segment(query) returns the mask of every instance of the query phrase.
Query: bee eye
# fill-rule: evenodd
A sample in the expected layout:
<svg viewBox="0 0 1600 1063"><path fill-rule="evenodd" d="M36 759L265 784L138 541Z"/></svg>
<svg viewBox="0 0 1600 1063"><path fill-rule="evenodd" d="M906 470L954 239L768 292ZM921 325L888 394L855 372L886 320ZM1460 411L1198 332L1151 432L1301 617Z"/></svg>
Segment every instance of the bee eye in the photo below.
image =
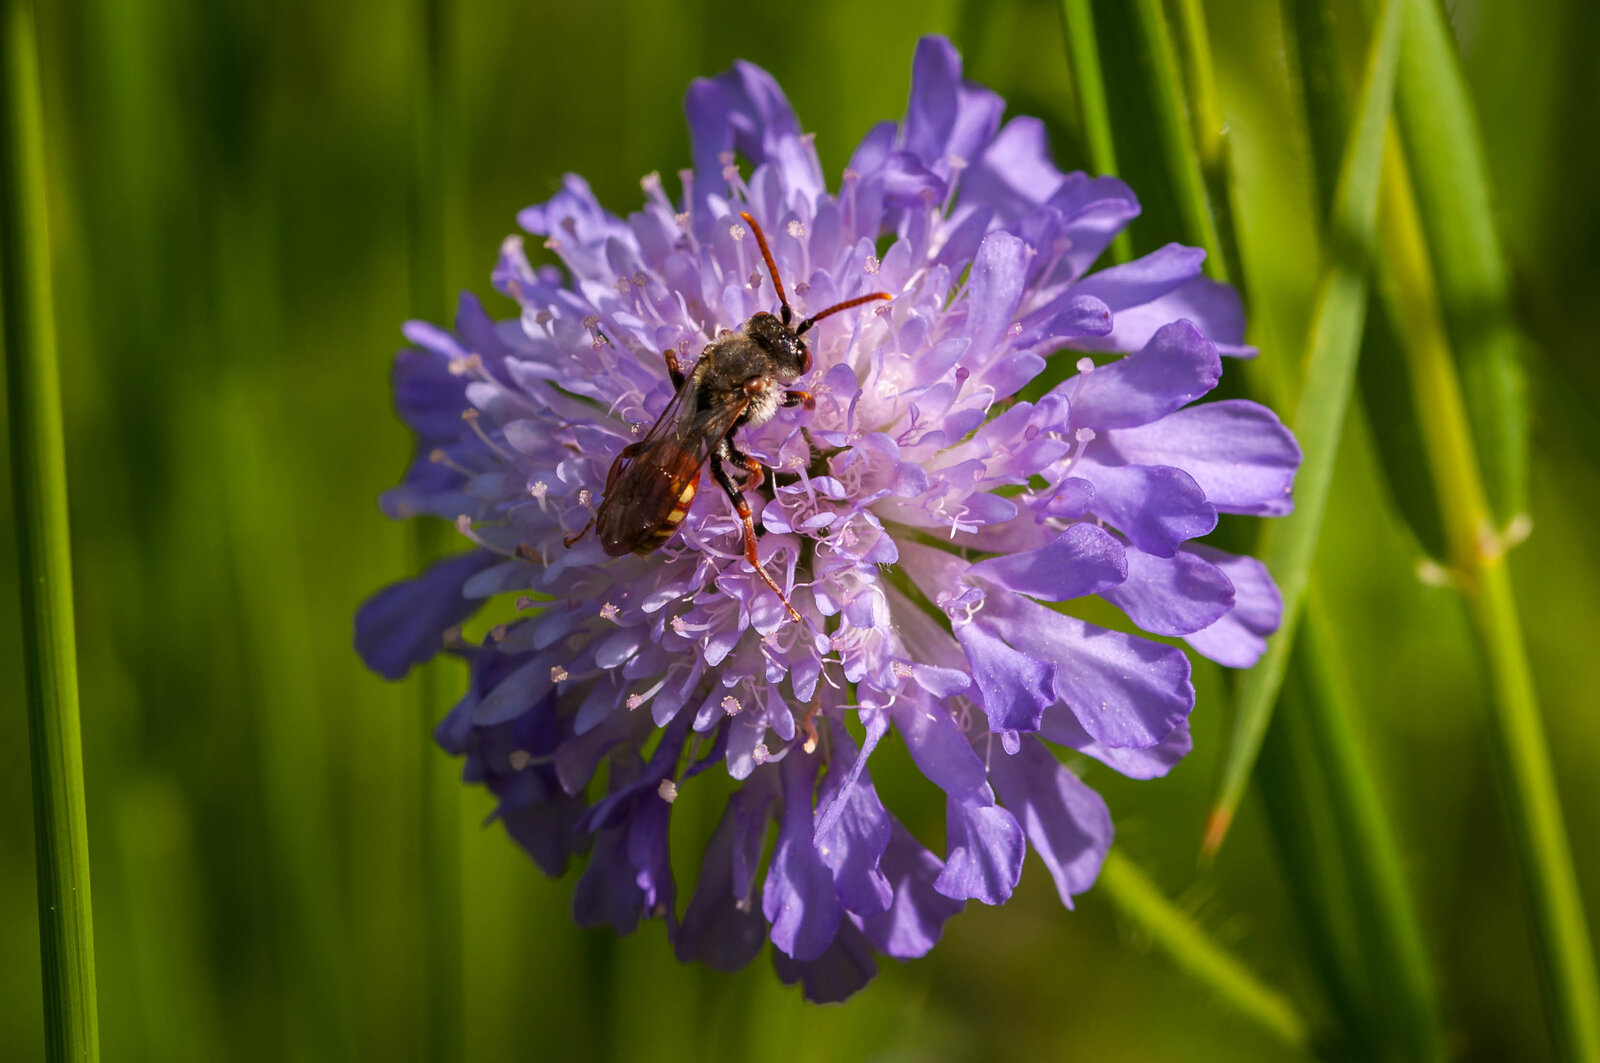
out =
<svg viewBox="0 0 1600 1063"><path fill-rule="evenodd" d="M810 370L812 362L811 354L806 344L801 340L798 345L799 347L800 374L803 375Z"/></svg>

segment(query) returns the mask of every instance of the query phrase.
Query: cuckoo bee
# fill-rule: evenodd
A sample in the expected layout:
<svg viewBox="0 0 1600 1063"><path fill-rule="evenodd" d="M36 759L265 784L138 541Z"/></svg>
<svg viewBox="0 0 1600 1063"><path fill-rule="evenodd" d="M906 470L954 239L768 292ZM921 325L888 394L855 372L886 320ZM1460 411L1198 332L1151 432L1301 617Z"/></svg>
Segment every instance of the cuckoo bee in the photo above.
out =
<svg viewBox="0 0 1600 1063"><path fill-rule="evenodd" d="M887 292L877 292L840 302L796 323L765 235L749 213L741 214L755 236L780 301L779 313L757 312L736 331L722 331L706 347L687 374L673 349L664 352L666 368L676 392L644 438L621 449L609 471L602 500L591 522L565 541L570 548L593 526L608 556L649 555L668 541L688 511L698 489L701 469L709 462L712 476L731 502L743 528L744 553L750 565L781 600L794 622L801 619L781 588L760 563L750 505L729 472L730 465L746 473L744 487L754 489L764 481L765 467L738 448L733 437L741 426L758 426L772 419L779 407L815 406L810 392L785 387L810 370L812 358L802 336L825 317L872 301L892 298Z"/></svg>

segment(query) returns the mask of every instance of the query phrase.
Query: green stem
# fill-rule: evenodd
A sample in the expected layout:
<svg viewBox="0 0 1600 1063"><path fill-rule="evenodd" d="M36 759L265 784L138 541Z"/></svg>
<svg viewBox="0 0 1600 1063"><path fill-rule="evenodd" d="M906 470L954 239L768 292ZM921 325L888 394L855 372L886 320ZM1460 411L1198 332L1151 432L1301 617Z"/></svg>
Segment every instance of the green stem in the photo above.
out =
<svg viewBox="0 0 1600 1063"><path fill-rule="evenodd" d="M51 290L44 139L34 16L28 0L7 0L0 14L0 208L0 301L3 305L14 501L18 539L35 830L38 900L47 1053L52 1061L99 1059L88 844L79 720L65 453Z"/></svg>
<svg viewBox="0 0 1600 1063"><path fill-rule="evenodd" d="M423 739L419 769L419 849L422 906L421 969L424 998L425 1058L436 1063L460 1059L464 1050L465 1024L461 905L461 793L453 760L440 755L430 736L449 698L447 664L437 660L422 665L414 682ZM447 245L444 98L447 48L444 36L445 0L418 0L415 16L418 61L412 74L413 166L410 212L409 268L411 311L426 320L445 323L449 311L445 275ZM423 518L412 523L413 566L421 569L442 553L445 537L439 522Z"/></svg>
<svg viewBox="0 0 1600 1063"><path fill-rule="evenodd" d="M1305 629L1297 649L1305 672L1300 705L1311 739L1310 747L1321 768L1360 932L1359 940L1366 957L1366 984L1373 993L1371 1018L1390 1048L1403 1048L1405 1059L1440 1060L1445 1056L1435 989L1424 940L1406 882L1399 848L1370 768L1371 760L1362 750L1353 725L1353 698L1331 656L1333 623L1322 611L1320 600L1312 593L1306 601Z"/></svg>
<svg viewBox="0 0 1600 1063"><path fill-rule="evenodd" d="M1491 686L1490 739L1510 832L1528 902L1528 912L1554 1038L1563 1059L1600 1061L1600 982L1527 657L1502 543L1496 535L1429 259L1417 205L1403 159L1391 151L1385 176L1381 218L1390 299L1404 308L1413 328L1404 347L1420 418L1430 430L1423 435L1428 461L1440 490L1449 559L1487 665Z"/></svg>
<svg viewBox="0 0 1600 1063"><path fill-rule="evenodd" d="M1230 277L1213 203L1208 193L1186 101L1179 80L1180 67L1162 0L1133 0L1133 13L1147 57L1146 67L1157 130L1182 219L1187 241L1208 251L1205 266L1208 276L1226 283Z"/></svg>
<svg viewBox="0 0 1600 1063"><path fill-rule="evenodd" d="M1091 167L1100 175L1116 175L1118 169L1104 80L1101 68L1091 0L1062 0L1063 21L1070 68L1080 112L1080 119L1088 149ZM1117 235L1110 248L1115 262L1125 262L1132 257L1130 240L1125 230Z"/></svg>
<svg viewBox="0 0 1600 1063"><path fill-rule="evenodd" d="M1266 984L1239 961L1204 934L1187 913L1173 905L1135 865L1114 850L1106 857L1097 885L1111 903L1162 948L1177 965L1199 981L1209 986L1239 1013L1283 1041L1299 1048L1309 1042L1306 1022L1286 997Z"/></svg>

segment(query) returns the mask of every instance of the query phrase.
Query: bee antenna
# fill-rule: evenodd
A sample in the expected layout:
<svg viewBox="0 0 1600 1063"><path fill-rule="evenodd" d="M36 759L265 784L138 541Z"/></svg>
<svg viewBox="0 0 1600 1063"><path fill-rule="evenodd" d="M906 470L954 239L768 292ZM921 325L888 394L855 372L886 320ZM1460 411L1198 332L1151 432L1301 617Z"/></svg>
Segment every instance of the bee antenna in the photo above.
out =
<svg viewBox="0 0 1600 1063"><path fill-rule="evenodd" d="M889 300L893 297L887 292L876 292L841 302L825 309L805 319L796 330L796 335L803 334L821 320L838 312L876 300Z"/></svg>
<svg viewBox="0 0 1600 1063"><path fill-rule="evenodd" d="M750 226L771 275L781 303L781 317L784 324L789 325L792 314L774 258L770 250L762 229L749 212L741 212L741 216Z"/></svg>

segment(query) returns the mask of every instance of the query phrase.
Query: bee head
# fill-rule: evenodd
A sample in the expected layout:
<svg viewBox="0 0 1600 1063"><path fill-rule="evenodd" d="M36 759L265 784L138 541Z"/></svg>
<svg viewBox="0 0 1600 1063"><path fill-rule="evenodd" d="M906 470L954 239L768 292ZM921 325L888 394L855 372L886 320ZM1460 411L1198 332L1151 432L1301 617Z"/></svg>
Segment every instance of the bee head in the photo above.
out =
<svg viewBox="0 0 1600 1063"><path fill-rule="evenodd" d="M754 314L744 326L745 333L773 359L778 375L791 380L807 372L811 364L811 356L806 344L786 320L792 315L786 303L783 308L783 318L765 311Z"/></svg>

